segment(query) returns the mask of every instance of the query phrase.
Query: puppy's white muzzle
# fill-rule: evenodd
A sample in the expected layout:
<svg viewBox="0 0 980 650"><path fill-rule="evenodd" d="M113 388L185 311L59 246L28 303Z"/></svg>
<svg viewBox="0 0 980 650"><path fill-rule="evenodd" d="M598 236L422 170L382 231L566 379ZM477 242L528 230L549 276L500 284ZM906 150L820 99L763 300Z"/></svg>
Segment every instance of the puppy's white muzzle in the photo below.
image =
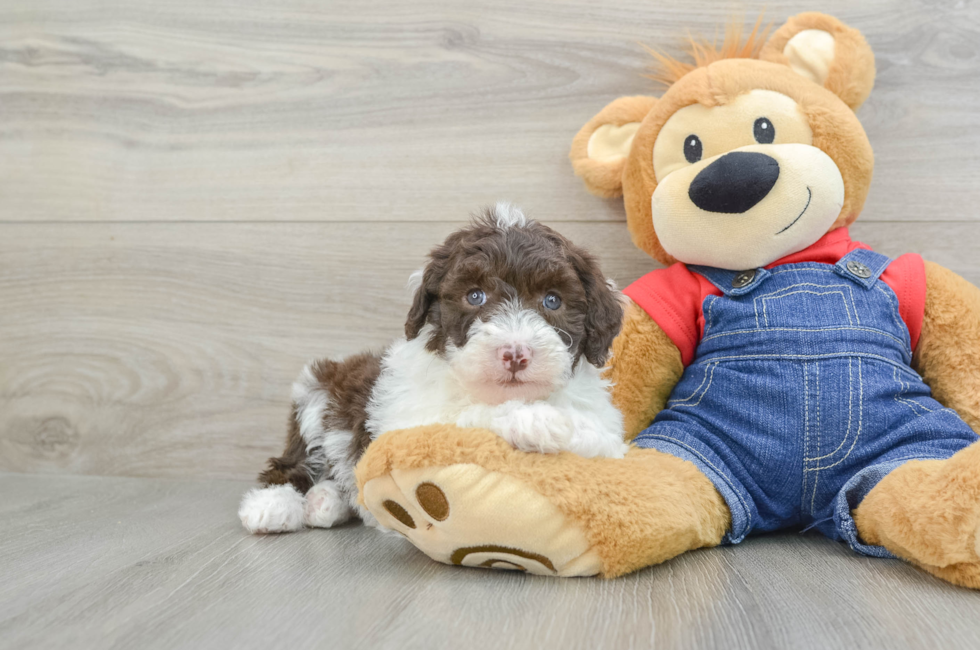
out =
<svg viewBox="0 0 980 650"><path fill-rule="evenodd" d="M447 350L449 364L458 380L476 400L491 404L514 400L532 401L544 398L566 384L571 374L572 357L567 345L551 325L534 310L521 308L519 304L509 303L485 320L477 320L471 325L466 344Z"/></svg>

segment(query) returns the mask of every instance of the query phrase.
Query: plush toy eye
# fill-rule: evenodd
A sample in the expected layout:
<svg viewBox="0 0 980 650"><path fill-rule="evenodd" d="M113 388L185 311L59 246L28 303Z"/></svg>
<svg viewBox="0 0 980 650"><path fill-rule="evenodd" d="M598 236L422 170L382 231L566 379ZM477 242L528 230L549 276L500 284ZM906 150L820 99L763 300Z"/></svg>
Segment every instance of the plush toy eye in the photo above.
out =
<svg viewBox="0 0 980 650"><path fill-rule="evenodd" d="M702 157L702 144L698 136L691 134L685 139L684 148L684 154L687 161L692 164L698 162Z"/></svg>
<svg viewBox="0 0 980 650"><path fill-rule="evenodd" d="M474 289L468 293L466 298L468 303L472 306L479 306L483 305L486 301L487 297L484 291L479 289Z"/></svg>
<svg viewBox="0 0 980 650"><path fill-rule="evenodd" d="M774 141L775 133L775 129L771 122L768 118L760 117L754 122L754 137L757 142L761 144L769 144Z"/></svg>
<svg viewBox="0 0 980 650"><path fill-rule="evenodd" d="M543 300L543 306L547 309L552 310L556 310L560 307L562 303L561 298L557 295L553 293L548 293Z"/></svg>

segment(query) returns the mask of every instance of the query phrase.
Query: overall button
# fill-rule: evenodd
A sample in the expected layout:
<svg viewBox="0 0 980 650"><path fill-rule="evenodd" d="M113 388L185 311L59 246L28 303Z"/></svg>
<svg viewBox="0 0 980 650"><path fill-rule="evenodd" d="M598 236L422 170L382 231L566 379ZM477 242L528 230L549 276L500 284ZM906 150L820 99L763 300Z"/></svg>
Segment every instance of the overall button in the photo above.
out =
<svg viewBox="0 0 980 650"><path fill-rule="evenodd" d="M862 263L855 261L849 261L846 266L848 270L856 276L863 279L869 278L873 273L870 268Z"/></svg>
<svg viewBox="0 0 980 650"><path fill-rule="evenodd" d="M756 275L756 270L746 270L748 271L743 271L734 276L732 283L732 288L743 288L752 282Z"/></svg>

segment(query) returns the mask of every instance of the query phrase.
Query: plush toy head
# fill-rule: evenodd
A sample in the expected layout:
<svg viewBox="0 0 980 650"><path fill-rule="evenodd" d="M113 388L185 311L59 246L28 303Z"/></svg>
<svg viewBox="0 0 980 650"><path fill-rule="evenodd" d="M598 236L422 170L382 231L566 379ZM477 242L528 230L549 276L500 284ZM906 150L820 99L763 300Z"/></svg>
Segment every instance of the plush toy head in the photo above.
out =
<svg viewBox="0 0 980 650"><path fill-rule="evenodd" d="M662 97L622 97L612 102L582 128L573 142L571 156L576 172L592 192L604 197L624 196L630 234L638 247L665 264L679 261L733 270L761 267L813 244L828 231L854 222L863 206L873 172L873 154L865 133L854 112L871 92L875 74L873 54L861 34L832 17L809 12L790 19L762 45L755 30L744 45L738 44L738 33L719 50L695 43L691 49L697 65L689 65L659 57L666 70L662 78L672 83Z"/></svg>

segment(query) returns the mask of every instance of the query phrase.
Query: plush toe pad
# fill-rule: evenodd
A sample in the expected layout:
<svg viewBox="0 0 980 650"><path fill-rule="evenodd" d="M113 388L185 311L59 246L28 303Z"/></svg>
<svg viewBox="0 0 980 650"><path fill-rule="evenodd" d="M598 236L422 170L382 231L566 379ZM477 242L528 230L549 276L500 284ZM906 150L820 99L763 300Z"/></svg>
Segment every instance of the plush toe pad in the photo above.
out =
<svg viewBox="0 0 980 650"><path fill-rule="evenodd" d="M364 504L381 524L402 534L433 559L448 564L521 571L544 575L571 576L596 575L601 569L598 556L592 551L581 527L561 513L552 503L517 479L469 463L450 466L395 470L367 482L363 489Z"/></svg>

